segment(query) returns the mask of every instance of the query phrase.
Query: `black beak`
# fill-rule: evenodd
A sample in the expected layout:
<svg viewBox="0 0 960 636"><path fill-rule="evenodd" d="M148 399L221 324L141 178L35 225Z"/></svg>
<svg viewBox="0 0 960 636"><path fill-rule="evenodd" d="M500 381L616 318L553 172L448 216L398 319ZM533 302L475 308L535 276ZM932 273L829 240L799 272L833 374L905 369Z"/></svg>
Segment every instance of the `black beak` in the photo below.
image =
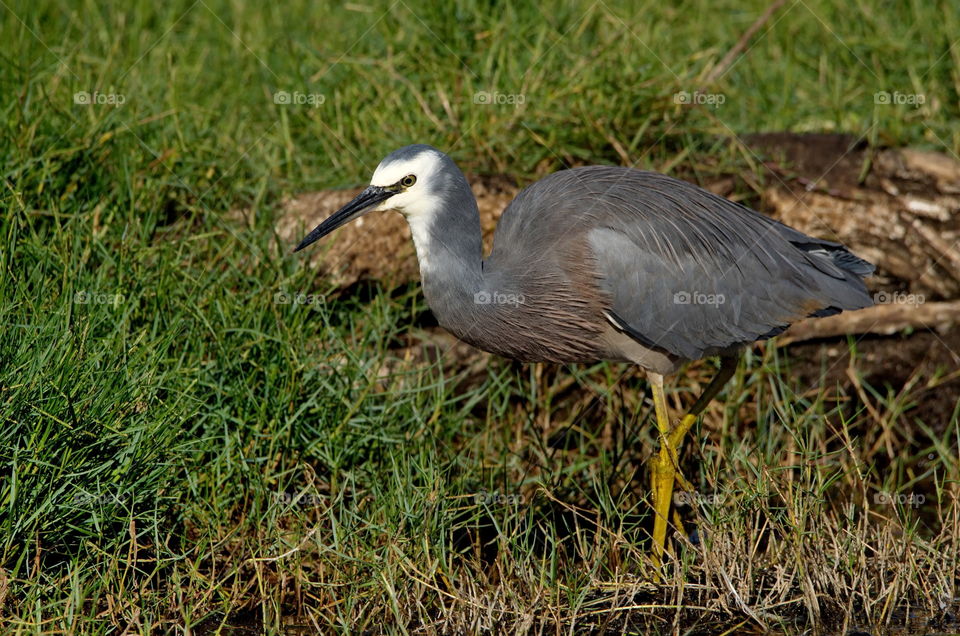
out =
<svg viewBox="0 0 960 636"><path fill-rule="evenodd" d="M371 185L366 188L351 201L329 217L309 233L293 251L298 252L348 222L361 216L371 208L392 196L396 192L384 187Z"/></svg>

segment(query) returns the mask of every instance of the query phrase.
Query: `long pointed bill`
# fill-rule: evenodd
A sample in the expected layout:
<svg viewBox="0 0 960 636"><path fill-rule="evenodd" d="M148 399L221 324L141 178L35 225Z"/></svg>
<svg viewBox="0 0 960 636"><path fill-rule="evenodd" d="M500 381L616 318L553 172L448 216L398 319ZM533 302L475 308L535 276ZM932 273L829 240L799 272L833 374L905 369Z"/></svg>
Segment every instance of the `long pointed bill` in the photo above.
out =
<svg viewBox="0 0 960 636"><path fill-rule="evenodd" d="M371 185L366 188L351 201L321 223L304 238L294 250L296 252L301 250L325 236L341 226L362 215L370 209L396 193L384 187Z"/></svg>

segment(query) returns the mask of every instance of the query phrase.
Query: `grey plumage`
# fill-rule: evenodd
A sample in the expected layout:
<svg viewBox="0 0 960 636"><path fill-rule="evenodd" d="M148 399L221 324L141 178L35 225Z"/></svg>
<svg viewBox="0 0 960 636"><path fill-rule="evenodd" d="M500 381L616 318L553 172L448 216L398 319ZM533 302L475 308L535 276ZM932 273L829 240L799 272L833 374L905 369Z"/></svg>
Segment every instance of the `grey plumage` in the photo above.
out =
<svg viewBox="0 0 960 636"><path fill-rule="evenodd" d="M685 361L718 354L728 354L755 341L774 336L799 319L872 305L863 280L874 268L839 244L814 238L689 183L657 173L618 167L594 166L556 172L524 189L504 212L496 230L491 255L483 262L477 204L462 173L448 156L426 145L402 148L385 159L378 171L428 158L437 165L423 191L424 199L439 202L430 214L409 215L420 263L424 293L440 324L460 338L484 350L523 361L583 362L604 359L632 361L660 373L671 372ZM301 246L330 231L321 224Z"/></svg>
<svg viewBox="0 0 960 636"><path fill-rule="evenodd" d="M613 317L646 345L656 347L688 360L726 351L777 334L799 318L872 305L861 277L873 271L871 266L835 243L815 239L735 203L693 185L661 174L624 168L588 167L556 173L528 188L507 211L497 230L491 262L498 257L498 242L502 237L510 252L540 253L560 236L585 236L590 246L601 288L607 292ZM520 220L527 210L539 210L542 221ZM557 228L546 232L534 230L532 223L541 228Z"/></svg>

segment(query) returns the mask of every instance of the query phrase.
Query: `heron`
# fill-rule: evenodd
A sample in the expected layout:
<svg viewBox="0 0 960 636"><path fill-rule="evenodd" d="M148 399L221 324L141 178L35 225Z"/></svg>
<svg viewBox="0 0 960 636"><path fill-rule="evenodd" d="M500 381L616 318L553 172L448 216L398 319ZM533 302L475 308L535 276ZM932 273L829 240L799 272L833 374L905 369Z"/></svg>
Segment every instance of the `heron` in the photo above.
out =
<svg viewBox="0 0 960 636"><path fill-rule="evenodd" d="M448 155L430 145L404 146L385 157L374 171L368 187L312 230L295 248L297 252L367 212L395 209L408 221L418 259L423 293L439 324L461 340L484 351L523 362L586 363L604 360L636 364L647 373L660 446L649 462L654 522L650 560L659 569L664 555L674 487L692 489L678 468L678 454L687 431L735 372L743 348L777 335L798 319L827 316L872 305L864 280L875 268L839 243L812 237L760 213L690 183L657 172L617 166L589 165L555 172L524 188L501 214L489 255L484 259L478 206L466 177ZM672 425L664 393L664 377L676 373L685 363L708 357L720 357L719 370L687 413ZM675 508L674 524L682 530Z"/></svg>

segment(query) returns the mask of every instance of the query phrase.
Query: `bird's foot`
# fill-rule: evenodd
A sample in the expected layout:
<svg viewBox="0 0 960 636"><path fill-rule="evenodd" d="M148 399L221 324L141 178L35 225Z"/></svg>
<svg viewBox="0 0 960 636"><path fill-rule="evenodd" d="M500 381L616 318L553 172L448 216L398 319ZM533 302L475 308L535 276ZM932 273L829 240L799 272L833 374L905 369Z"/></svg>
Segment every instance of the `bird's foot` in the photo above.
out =
<svg viewBox="0 0 960 636"><path fill-rule="evenodd" d="M688 414L673 428L661 437L661 445L658 454L650 459L653 501L655 514L652 553L652 562L658 570L662 562L666 547L667 522L670 516L675 484L679 485L680 490L691 494L694 490L692 484L680 473L678 462L678 452L684 436L695 422L696 416ZM684 527L678 511L674 508L672 512L672 519L677 531L684 535Z"/></svg>

